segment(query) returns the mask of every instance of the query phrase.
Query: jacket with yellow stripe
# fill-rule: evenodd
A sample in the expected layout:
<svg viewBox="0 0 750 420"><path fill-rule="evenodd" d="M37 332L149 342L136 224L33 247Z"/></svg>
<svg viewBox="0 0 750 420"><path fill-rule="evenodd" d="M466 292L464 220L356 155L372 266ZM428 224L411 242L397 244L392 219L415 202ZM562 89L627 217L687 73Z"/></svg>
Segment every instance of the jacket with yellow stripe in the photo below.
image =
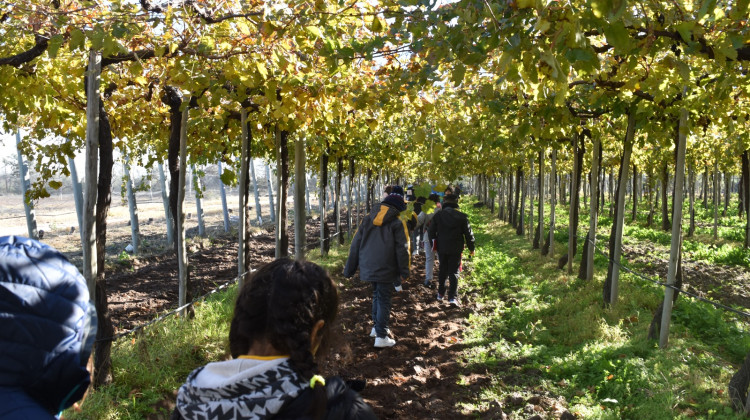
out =
<svg viewBox="0 0 750 420"><path fill-rule="evenodd" d="M393 206L384 202L375 206L371 212L365 217L354 235L344 271L344 277L352 277L359 267L361 280L373 282L396 282L400 278L408 278L410 265L410 241L406 222L400 218L400 212Z"/></svg>

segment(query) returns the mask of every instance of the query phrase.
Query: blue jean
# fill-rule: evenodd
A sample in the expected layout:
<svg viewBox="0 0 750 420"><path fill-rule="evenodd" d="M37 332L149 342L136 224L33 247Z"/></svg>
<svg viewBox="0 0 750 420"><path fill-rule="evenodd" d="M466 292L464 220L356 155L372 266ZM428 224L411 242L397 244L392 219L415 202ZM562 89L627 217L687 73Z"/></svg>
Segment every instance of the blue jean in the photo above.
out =
<svg viewBox="0 0 750 420"><path fill-rule="evenodd" d="M392 300L392 296L394 291L394 283L390 282L372 282L373 288L372 319L375 325L375 329L377 337L383 338L387 336L386 330L388 327Z"/></svg>
<svg viewBox="0 0 750 420"><path fill-rule="evenodd" d="M430 239L426 239L423 241L425 253L425 281L432 281L433 277L434 268L435 260L435 253L432 249L432 245Z"/></svg>

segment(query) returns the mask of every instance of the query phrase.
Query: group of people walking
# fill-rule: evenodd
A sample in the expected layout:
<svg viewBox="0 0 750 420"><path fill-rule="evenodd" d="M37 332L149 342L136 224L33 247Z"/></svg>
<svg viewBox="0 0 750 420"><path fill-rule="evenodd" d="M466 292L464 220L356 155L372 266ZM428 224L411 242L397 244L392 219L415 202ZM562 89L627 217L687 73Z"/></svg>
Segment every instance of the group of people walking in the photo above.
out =
<svg viewBox="0 0 750 420"><path fill-rule="evenodd" d="M283 258L259 268L239 291L229 331L230 360L209 363L193 371L178 391L172 419L375 419L374 413L351 385L337 377L324 378L318 373L317 357L325 346L338 313L338 290L327 272L316 264ZM96 329L96 312L83 277L61 252L37 241L15 237L2 237L0 243L0 418L19 419L51 419L83 397L90 382L88 365ZM408 211L403 188L391 185L382 201L364 219L354 236L344 271L345 277L352 277L359 269L360 279L371 283L373 288L372 319L374 325L370 333L379 349L396 345L388 327L392 297L410 279L412 237L424 247L426 261L424 285L432 286L435 254L439 262L437 298L458 306L457 286L462 254L465 246L474 254L474 238L466 215L458 210L458 195L448 188L441 204L437 194L427 197L436 205L428 212L422 211L422 205L415 206L416 211ZM415 204L426 204L427 199L420 197Z"/></svg>
<svg viewBox="0 0 750 420"><path fill-rule="evenodd" d="M427 199L417 196L414 207L420 212L409 211L402 186L387 186L382 202L374 207L364 218L353 238L344 271L344 277L351 278L359 268L360 279L371 283L373 288L372 319L374 325L369 335L375 339L374 346L378 348L393 347L396 343L388 327L393 293L401 290L402 284L410 278L411 265L410 256L418 254L418 249L410 250L414 242L421 242L425 253L425 278L422 284L432 288L435 259L436 254L439 264L436 300L442 301L447 297L448 303L454 306L460 306L457 294L458 280L464 248L468 248L470 255L474 255L475 241L467 215L459 210L459 196L450 186L446 190L441 204L438 194L432 193ZM427 200L435 204L431 212L424 211ZM419 237L413 242L412 237Z"/></svg>

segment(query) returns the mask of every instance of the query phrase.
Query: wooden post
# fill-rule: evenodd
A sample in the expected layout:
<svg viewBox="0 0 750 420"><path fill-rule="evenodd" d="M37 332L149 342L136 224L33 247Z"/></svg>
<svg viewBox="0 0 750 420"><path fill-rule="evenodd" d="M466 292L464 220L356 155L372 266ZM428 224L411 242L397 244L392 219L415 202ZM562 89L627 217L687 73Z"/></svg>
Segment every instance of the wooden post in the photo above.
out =
<svg viewBox="0 0 750 420"><path fill-rule="evenodd" d="M677 273L677 265L681 242L681 231L684 177L686 146L688 109L684 107L680 111L679 128L675 175L675 181L672 228L672 232L670 256L668 265L667 284L672 286L675 282ZM672 309L674 292L672 288L667 287L665 291L659 344L661 348L665 348L668 344L668 340ZM687 89L683 89L683 95L686 90Z"/></svg>
<svg viewBox="0 0 750 420"><path fill-rule="evenodd" d="M183 206L185 197L186 175L187 167L186 163L187 147L188 106L182 112L180 136L180 150L178 184L177 217L177 247L178 269L178 278L179 282L178 291L178 306L183 307L186 303L188 266L185 235L184 219L185 219ZM187 312L184 308L180 311L180 316L184 317Z"/></svg>
<svg viewBox="0 0 750 420"><path fill-rule="evenodd" d="M90 296L96 296L95 289L96 279L98 274L95 229L95 208L97 200L98 190L99 119L99 88L101 69L101 53L91 50L89 54L89 59L86 82L87 96L86 116L87 120L86 136L85 179L84 207L83 244L83 274L88 286Z"/></svg>
<svg viewBox="0 0 750 420"><path fill-rule="evenodd" d="M294 163L295 167L294 200L295 248L295 259L304 261L306 240L305 233L306 216L305 197L306 186L305 149L305 138L300 134L295 141L295 150Z"/></svg>

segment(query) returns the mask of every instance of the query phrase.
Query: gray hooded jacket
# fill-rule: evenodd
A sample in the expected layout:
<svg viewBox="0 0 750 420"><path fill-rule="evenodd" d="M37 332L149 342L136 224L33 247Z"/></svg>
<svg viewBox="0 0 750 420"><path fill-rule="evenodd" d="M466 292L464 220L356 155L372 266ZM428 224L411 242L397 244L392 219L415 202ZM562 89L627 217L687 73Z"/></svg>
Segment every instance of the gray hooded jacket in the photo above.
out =
<svg viewBox="0 0 750 420"><path fill-rule="evenodd" d="M409 234L406 222L400 218L400 212L394 207L385 203L380 203L364 218L353 238L344 272L345 277L352 277L359 267L361 280L373 282L388 282L395 283L399 277L408 279L410 263L410 245Z"/></svg>

